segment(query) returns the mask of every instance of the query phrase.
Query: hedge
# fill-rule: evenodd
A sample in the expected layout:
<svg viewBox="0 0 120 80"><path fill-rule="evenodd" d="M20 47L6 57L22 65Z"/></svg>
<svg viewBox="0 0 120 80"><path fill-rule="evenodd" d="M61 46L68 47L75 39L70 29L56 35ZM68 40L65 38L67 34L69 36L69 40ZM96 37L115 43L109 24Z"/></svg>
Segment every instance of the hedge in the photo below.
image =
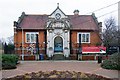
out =
<svg viewBox="0 0 120 80"><path fill-rule="evenodd" d="M15 69L18 61L18 56L14 54L3 54L2 57L2 69Z"/></svg>
<svg viewBox="0 0 120 80"><path fill-rule="evenodd" d="M120 53L116 53L112 54L110 58L103 61L103 63L101 65L102 68L116 70L120 70Z"/></svg>

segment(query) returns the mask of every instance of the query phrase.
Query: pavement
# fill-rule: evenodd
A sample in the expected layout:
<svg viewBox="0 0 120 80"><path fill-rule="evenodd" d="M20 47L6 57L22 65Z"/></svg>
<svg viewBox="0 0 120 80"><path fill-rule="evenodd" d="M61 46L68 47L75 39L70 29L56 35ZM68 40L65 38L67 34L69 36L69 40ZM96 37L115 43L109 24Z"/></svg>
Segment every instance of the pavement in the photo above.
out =
<svg viewBox="0 0 120 80"><path fill-rule="evenodd" d="M20 64L18 64L16 69L8 70L1 70L0 73L2 74L2 78L6 78L13 77L18 75L22 75L26 73L36 72L43 71L50 71L54 70L63 71L72 71L81 72L94 74L101 75L105 77L112 78L119 78L119 80L120 80L120 71L116 70L110 70L104 69L99 66L101 65L96 62L98 61L78 61L74 60L76 61L72 60L74 61L20 61Z"/></svg>

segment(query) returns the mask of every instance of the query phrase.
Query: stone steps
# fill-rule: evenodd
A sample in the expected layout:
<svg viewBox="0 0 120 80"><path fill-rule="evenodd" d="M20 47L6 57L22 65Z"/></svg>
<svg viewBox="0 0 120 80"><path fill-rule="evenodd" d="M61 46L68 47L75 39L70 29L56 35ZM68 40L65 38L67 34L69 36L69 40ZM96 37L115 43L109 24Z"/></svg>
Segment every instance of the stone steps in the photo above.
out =
<svg viewBox="0 0 120 80"><path fill-rule="evenodd" d="M52 58L52 60L65 60L65 58L63 54L64 53L59 52L57 53L55 53Z"/></svg>

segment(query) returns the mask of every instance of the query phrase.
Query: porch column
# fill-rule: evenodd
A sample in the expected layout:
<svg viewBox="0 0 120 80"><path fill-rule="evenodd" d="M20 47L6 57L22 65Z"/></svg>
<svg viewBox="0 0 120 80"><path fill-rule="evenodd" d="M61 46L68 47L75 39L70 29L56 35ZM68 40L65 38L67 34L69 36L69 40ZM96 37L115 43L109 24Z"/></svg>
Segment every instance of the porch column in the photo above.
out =
<svg viewBox="0 0 120 80"><path fill-rule="evenodd" d="M24 32L22 28L22 60L24 60Z"/></svg>

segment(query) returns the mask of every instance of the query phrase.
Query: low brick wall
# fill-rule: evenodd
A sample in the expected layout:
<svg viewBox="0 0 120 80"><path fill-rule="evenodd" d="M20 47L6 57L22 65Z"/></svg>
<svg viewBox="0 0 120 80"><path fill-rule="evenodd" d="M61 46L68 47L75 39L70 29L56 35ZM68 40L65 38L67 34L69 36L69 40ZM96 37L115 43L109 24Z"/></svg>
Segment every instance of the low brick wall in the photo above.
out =
<svg viewBox="0 0 120 80"><path fill-rule="evenodd" d="M36 60L36 55L25 55L24 58L24 60ZM43 60L47 60L48 59L46 55L43 54ZM20 60L22 60L22 56L20 56ZM40 56L38 55L39 60L40 60Z"/></svg>
<svg viewBox="0 0 120 80"><path fill-rule="evenodd" d="M24 60L35 60L35 56L24 56Z"/></svg>
<svg viewBox="0 0 120 80"><path fill-rule="evenodd" d="M81 59L84 60L98 60L98 56L100 55L81 55ZM70 60L78 60L77 55L78 54L70 54ZM111 56L101 55L102 56L102 60L104 60L110 57ZM79 57L79 59L80 59L80 58Z"/></svg>
<svg viewBox="0 0 120 80"><path fill-rule="evenodd" d="M94 55L83 55L82 58L82 60L98 60L98 56ZM108 59L110 56L102 55L101 54L102 60Z"/></svg>
<svg viewBox="0 0 120 80"><path fill-rule="evenodd" d="M82 55L81 58L81 60L98 60L98 55ZM36 56L34 55L26 55L28 56L24 56L24 60L36 60ZM71 54L69 57L70 60L78 60L78 58L76 54ZM102 60L109 58L111 56L102 55ZM48 57L45 55L43 55L43 60L48 60ZM20 56L20 60L22 60L22 56ZM79 59L80 59L80 58L79 57Z"/></svg>
<svg viewBox="0 0 120 80"><path fill-rule="evenodd" d="M95 56L91 56L87 55L89 56L82 56L82 60L95 60Z"/></svg>
<svg viewBox="0 0 120 80"><path fill-rule="evenodd" d="M70 56L70 60L76 60L77 59L77 55L75 54L71 54Z"/></svg>
<svg viewBox="0 0 120 80"><path fill-rule="evenodd" d="M24 56L24 60L35 60L35 56L33 55L29 56ZM22 56L20 56L20 60L22 60Z"/></svg>

